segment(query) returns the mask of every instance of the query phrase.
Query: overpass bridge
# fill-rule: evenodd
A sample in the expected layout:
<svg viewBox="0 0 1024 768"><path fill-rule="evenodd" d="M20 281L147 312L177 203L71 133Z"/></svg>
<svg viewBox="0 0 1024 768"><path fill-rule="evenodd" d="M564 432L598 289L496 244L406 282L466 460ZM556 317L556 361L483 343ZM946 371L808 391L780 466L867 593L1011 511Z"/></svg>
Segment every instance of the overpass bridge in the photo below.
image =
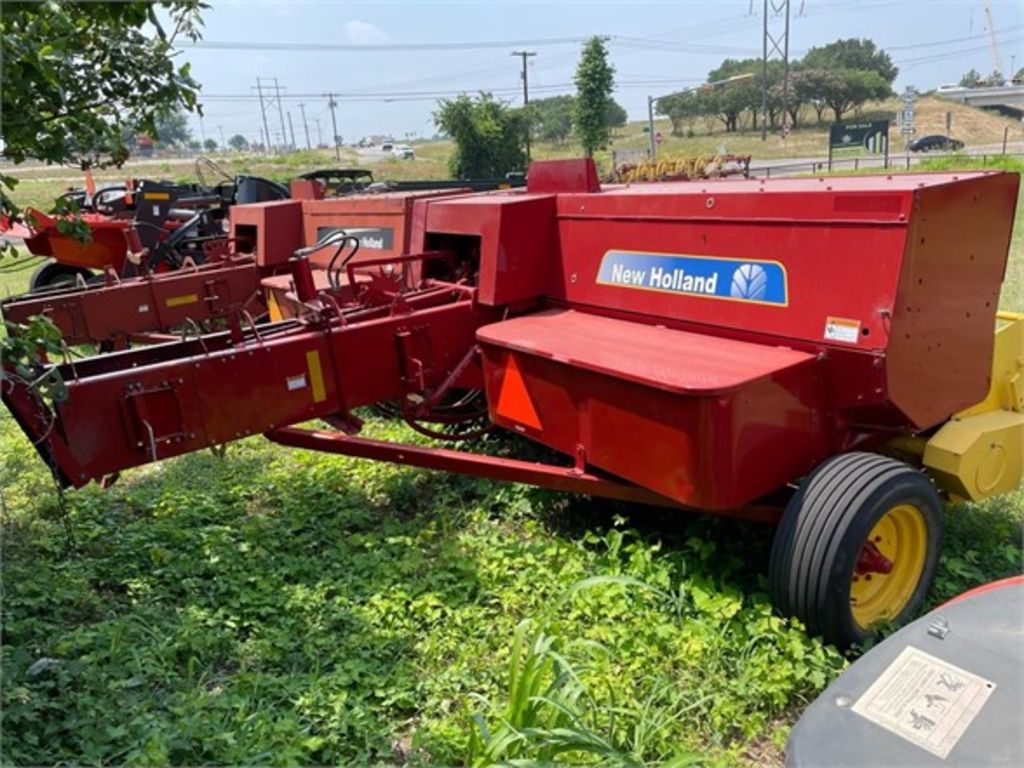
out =
<svg viewBox="0 0 1024 768"><path fill-rule="evenodd" d="M961 87L951 88L940 88L934 93L937 97L965 104L970 106L984 108L995 108L1005 113L1013 114L1018 117L1024 117L1024 85L1009 85L1005 86L965 88Z"/></svg>

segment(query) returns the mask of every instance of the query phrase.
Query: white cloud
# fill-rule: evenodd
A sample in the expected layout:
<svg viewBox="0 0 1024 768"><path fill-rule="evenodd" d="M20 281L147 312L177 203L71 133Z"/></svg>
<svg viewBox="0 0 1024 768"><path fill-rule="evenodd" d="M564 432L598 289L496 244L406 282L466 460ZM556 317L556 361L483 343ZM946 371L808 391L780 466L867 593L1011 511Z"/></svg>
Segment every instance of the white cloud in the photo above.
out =
<svg viewBox="0 0 1024 768"><path fill-rule="evenodd" d="M348 40L352 43L365 45L385 43L390 41L390 37L385 32L375 25L371 23L358 20L353 20L346 23L345 29Z"/></svg>

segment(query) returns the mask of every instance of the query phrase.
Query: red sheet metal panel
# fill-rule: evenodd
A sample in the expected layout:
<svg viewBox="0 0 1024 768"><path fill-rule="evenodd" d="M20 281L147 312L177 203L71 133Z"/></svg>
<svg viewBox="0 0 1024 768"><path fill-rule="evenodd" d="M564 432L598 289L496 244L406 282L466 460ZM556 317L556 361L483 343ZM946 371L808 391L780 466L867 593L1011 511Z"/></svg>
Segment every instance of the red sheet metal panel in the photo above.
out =
<svg viewBox="0 0 1024 768"><path fill-rule="evenodd" d="M480 341L671 392L702 395L729 393L752 381L769 377L781 369L814 360L814 355L787 348L730 340L657 326L623 321L577 311L555 309L524 316L481 328L477 334Z"/></svg>
<svg viewBox="0 0 1024 768"><path fill-rule="evenodd" d="M284 200L233 206L230 213L231 225L231 238L236 240L240 249L249 248L244 252L253 254L260 267L269 268L284 264L302 244L303 202L295 200Z"/></svg>
<svg viewBox="0 0 1024 768"><path fill-rule="evenodd" d="M531 438L689 506L718 510L744 505L800 475L830 453L830 443L820 367L815 356L783 348L745 343L559 309L481 327L477 334L483 351L486 388L492 419ZM501 410L510 366L514 360L538 425L517 420L516 413Z"/></svg>
<svg viewBox="0 0 1024 768"><path fill-rule="evenodd" d="M244 309L257 316L263 312L263 302L259 288L260 270L252 259L239 257L163 273L121 280L111 285L91 285L24 295L0 303L5 320L24 323L33 315L46 315L59 329L67 344L99 343L137 334L166 331L190 320L198 322L226 317L232 309Z"/></svg>
<svg viewBox="0 0 1024 768"><path fill-rule="evenodd" d="M829 353L834 405L850 423L926 428L985 394L987 355L974 352L988 350L1018 181L1013 174L970 173L785 180L774 183L746 180L624 186L597 194L558 195L560 267L550 295L557 301L602 312L619 312L757 341L785 340L797 348Z"/></svg>
<svg viewBox="0 0 1024 768"><path fill-rule="evenodd" d="M518 192L503 192L485 196L466 196L433 202L427 206L423 225L426 231L413 235L428 247L435 245L431 235L446 234L477 236L479 240L479 268L478 282L480 303L492 306L514 303L535 298L548 293L551 272L557 265L555 246L555 197L551 195L535 195Z"/></svg>
<svg viewBox="0 0 1024 768"><path fill-rule="evenodd" d="M335 229L349 230L355 228L360 230L361 249L355 260L373 259L410 252L410 226L413 202L418 199L427 199L454 193L450 190L428 190L416 192L398 192L303 201L303 245L312 245ZM310 256L312 263L317 267L326 268L334 251L326 249Z"/></svg>
<svg viewBox="0 0 1024 768"><path fill-rule="evenodd" d="M994 325L1016 206L1019 178L1012 173L960 179L956 184L926 187L918 191L895 299L886 354L887 392L892 401L916 427L929 427L982 400L988 392Z"/></svg>

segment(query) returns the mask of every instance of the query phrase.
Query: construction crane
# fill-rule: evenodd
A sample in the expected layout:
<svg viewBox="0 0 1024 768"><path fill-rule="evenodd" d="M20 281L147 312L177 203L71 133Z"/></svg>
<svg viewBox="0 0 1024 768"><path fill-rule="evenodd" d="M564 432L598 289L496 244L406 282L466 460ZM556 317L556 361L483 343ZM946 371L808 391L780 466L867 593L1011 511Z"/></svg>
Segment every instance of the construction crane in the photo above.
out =
<svg viewBox="0 0 1024 768"><path fill-rule="evenodd" d="M991 4L990 0L983 0L984 9L990 38L990 43L992 55L996 71L1002 76L1006 74L1004 68L1002 59L999 52L994 24L991 9Z"/></svg>

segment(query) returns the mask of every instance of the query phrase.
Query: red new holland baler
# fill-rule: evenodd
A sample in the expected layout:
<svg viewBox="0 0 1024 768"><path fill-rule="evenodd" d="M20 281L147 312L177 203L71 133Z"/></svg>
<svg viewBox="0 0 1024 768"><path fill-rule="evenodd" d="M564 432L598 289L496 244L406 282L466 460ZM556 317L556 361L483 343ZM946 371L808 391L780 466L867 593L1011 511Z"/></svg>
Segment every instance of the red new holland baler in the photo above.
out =
<svg viewBox="0 0 1024 768"><path fill-rule="evenodd" d="M76 487L126 469L259 433L282 444L647 503L780 522L771 557L771 589L777 606L839 645L860 641L883 622L900 622L920 605L934 576L942 534L941 494L976 499L1017 487L1024 436L1020 381L1024 322L995 314L1006 263L1019 182L1015 174L989 172L760 181L735 180L600 187L589 160L534 163L526 190L417 199L409 209L410 254L354 263L336 260L328 287L317 286L302 254L288 261L296 317L55 366L37 366L30 377L9 375L2 387L5 403L62 482ZM444 440L471 439L484 425L513 431L568 456L564 463L542 464L441 447L401 445L362 438L356 408L387 402L418 430ZM38 395L39 384L60 378L65 390L52 404ZM312 428L291 426L317 419L326 424ZM304 244L296 226L294 249Z"/></svg>

